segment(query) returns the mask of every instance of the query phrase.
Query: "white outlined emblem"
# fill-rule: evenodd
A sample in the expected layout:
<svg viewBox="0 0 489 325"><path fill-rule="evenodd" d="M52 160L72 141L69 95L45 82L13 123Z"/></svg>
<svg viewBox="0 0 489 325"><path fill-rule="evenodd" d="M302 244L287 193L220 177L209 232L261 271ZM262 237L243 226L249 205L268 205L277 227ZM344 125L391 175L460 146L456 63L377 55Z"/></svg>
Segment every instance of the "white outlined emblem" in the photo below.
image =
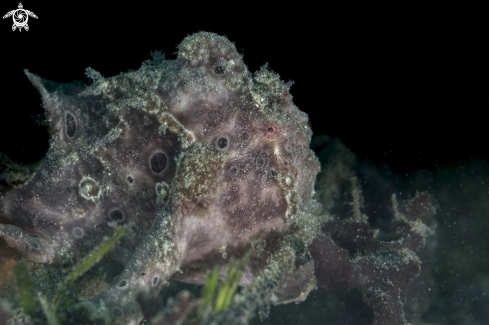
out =
<svg viewBox="0 0 489 325"><path fill-rule="evenodd" d="M12 26L12 31L15 31L17 27L18 28L20 33L23 27L27 32L29 29L29 27L27 23L28 19L29 15L30 16L37 19L38 18L33 12L23 9L23 5L19 2L18 9L10 11L2 17L5 18L12 16L14 24Z"/></svg>

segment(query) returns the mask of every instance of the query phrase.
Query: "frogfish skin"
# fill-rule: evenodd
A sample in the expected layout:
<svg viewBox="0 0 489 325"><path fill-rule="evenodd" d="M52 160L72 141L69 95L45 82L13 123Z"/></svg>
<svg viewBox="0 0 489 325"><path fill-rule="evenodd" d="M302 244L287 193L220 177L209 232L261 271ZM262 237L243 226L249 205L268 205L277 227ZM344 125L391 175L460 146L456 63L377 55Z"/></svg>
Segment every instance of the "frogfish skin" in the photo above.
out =
<svg viewBox="0 0 489 325"><path fill-rule="evenodd" d="M155 54L152 61L143 63L140 69L108 78L89 68L86 73L93 81L89 84L78 82L62 84L45 80L26 70L26 75L41 94L50 133L50 147L45 157L37 164L27 167L12 162L3 156L0 172L0 217L9 222L0 224L0 236L20 251L26 259L39 263L64 265L74 263L90 252L119 225L129 225L129 231L106 256L125 266L110 288L85 304L109 323L114 316L124 323L138 323L142 316L135 298L139 292L158 292L169 278L202 285L211 271L220 266L223 279L230 261L242 259L249 251L251 256L239 284L247 285L256 280L266 267L289 274L297 268L297 247L307 247L320 230L320 217L314 214L314 183L321 165L309 146L312 134L307 115L296 107L289 92L290 84L285 83L265 66L253 74L248 71L234 45L224 37L212 33L200 32L185 38L178 47L176 60L166 60L162 54ZM280 292L275 292L275 299L280 300ZM303 296L307 288L296 293Z"/></svg>

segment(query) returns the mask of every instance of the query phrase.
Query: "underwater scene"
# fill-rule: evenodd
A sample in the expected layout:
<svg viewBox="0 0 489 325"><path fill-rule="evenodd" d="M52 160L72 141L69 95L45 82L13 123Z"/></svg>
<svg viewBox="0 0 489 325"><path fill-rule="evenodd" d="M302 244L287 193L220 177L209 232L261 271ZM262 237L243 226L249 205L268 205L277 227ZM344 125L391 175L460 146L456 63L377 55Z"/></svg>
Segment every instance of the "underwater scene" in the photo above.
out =
<svg viewBox="0 0 489 325"><path fill-rule="evenodd" d="M231 14L224 4L201 12L223 20L219 23L201 18L182 24L179 30L170 30L178 20L170 14L151 21L136 33L136 23L129 23L132 8L93 8L96 4L73 10L57 4L10 3L5 9L1 35L12 51L2 51L8 82L4 84L4 114L0 121L0 324L155 324L175 325L226 324L280 325L305 324L399 325L488 324L489 174L485 120L476 113L488 110L487 81L475 83L476 76L489 69L477 42L447 30L456 30L456 24L437 29L428 13L416 17L423 27L418 31L402 24L410 19L389 15L373 23L360 8L343 16L339 7L331 7L325 20L303 7L293 15L316 18L294 31L280 32L275 25L293 16L291 7L267 20L269 25L242 31L240 26L250 22L243 13ZM74 28L70 39L47 34L61 26ZM172 2L163 12L184 12L186 5ZM100 24L76 24L88 16ZM453 44L465 45L463 52L451 51ZM112 25L117 33L98 33ZM344 17L352 28L339 28Z"/></svg>

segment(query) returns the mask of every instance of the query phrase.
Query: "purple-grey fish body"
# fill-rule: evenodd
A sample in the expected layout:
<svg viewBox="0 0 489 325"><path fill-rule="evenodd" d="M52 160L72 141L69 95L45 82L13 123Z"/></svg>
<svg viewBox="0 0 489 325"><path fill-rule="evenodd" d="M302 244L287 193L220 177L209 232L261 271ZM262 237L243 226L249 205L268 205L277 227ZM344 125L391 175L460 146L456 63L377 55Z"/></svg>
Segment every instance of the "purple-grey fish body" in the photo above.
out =
<svg viewBox="0 0 489 325"><path fill-rule="evenodd" d="M125 269L111 288L92 302L109 322L113 315L134 323L141 317L134 297L141 291L157 291L170 278L202 284L215 266L222 266L222 277L231 258L242 259L249 250L253 253L240 282L243 286L251 283L274 257L293 271L295 258L291 248L284 248L283 239L295 224L295 233L309 234L301 239L307 247L320 229L310 215L315 178L320 169L319 161L309 147L312 133L306 115L293 104L288 85L265 67L253 75L249 73L234 45L225 38L211 33L202 32L187 37L180 45L177 59L173 61L156 56L153 62L143 64L139 70L107 78L90 69L86 72L94 81L88 86L80 83L60 84L44 80L26 71L27 76L42 95L51 134L50 148L45 158L30 170L6 161L1 177L7 185L0 189L0 215L12 224L0 224L0 235L31 260L43 263L72 263L83 257L101 242L103 237L113 233L115 225L130 224L130 230L110 252L109 257L123 263Z"/></svg>

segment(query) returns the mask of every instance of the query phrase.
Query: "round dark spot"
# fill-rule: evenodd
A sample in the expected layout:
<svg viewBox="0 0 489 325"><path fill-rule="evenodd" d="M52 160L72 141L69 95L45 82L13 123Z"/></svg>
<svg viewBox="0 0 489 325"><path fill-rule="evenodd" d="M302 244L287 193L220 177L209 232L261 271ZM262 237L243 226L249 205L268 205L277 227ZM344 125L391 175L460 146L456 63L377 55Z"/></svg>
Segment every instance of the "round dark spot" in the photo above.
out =
<svg viewBox="0 0 489 325"><path fill-rule="evenodd" d="M119 210L114 210L110 212L110 218L116 221L120 221L124 218L124 214Z"/></svg>
<svg viewBox="0 0 489 325"><path fill-rule="evenodd" d="M131 310L132 315L135 316L136 315L136 311L134 307L132 307Z"/></svg>
<svg viewBox="0 0 489 325"><path fill-rule="evenodd" d="M239 174L240 170L238 166L231 166L228 171L228 177L232 179L236 178Z"/></svg>
<svg viewBox="0 0 489 325"><path fill-rule="evenodd" d="M269 139L274 139L272 140L278 139L281 135L281 127L275 122L270 122L266 128L265 129L266 137Z"/></svg>
<svg viewBox="0 0 489 325"><path fill-rule="evenodd" d="M84 233L83 229L79 228L80 227L76 227L72 229L72 232L75 237L79 238L83 237Z"/></svg>
<svg viewBox="0 0 489 325"><path fill-rule="evenodd" d="M224 68L221 66L217 66L214 70L214 71L216 74L220 74L224 73Z"/></svg>
<svg viewBox="0 0 489 325"><path fill-rule="evenodd" d="M68 111L66 114L66 134L71 138L75 136L77 128L75 117L70 113Z"/></svg>
<svg viewBox="0 0 489 325"><path fill-rule="evenodd" d="M228 144L228 140L226 138L222 137L221 139L220 137L217 144L220 149L222 149L226 148Z"/></svg>
<svg viewBox="0 0 489 325"><path fill-rule="evenodd" d="M167 166L167 159L166 155L162 152L158 152L154 154L151 159L151 168L155 173L159 173L163 171Z"/></svg>
<svg viewBox="0 0 489 325"><path fill-rule="evenodd" d="M118 286L121 288L126 287L128 283L127 282L126 280L122 280L119 284Z"/></svg>
<svg viewBox="0 0 489 325"><path fill-rule="evenodd" d="M129 183L133 183L134 180L133 179L130 175L129 177L128 175L127 180Z"/></svg>
<svg viewBox="0 0 489 325"><path fill-rule="evenodd" d="M145 275L144 271L143 273L141 273L142 276L146 276Z"/></svg>
<svg viewBox="0 0 489 325"><path fill-rule="evenodd" d="M272 177L276 176L277 174L277 172L273 169L271 169L270 172Z"/></svg>
<svg viewBox="0 0 489 325"><path fill-rule="evenodd" d="M153 279L153 285L156 285L158 283L159 277L157 276L156 275Z"/></svg>
<svg viewBox="0 0 489 325"><path fill-rule="evenodd" d="M231 141L230 142L230 137L227 135L220 135L215 142L215 149L219 151L224 151L228 149L226 148L229 148Z"/></svg>

